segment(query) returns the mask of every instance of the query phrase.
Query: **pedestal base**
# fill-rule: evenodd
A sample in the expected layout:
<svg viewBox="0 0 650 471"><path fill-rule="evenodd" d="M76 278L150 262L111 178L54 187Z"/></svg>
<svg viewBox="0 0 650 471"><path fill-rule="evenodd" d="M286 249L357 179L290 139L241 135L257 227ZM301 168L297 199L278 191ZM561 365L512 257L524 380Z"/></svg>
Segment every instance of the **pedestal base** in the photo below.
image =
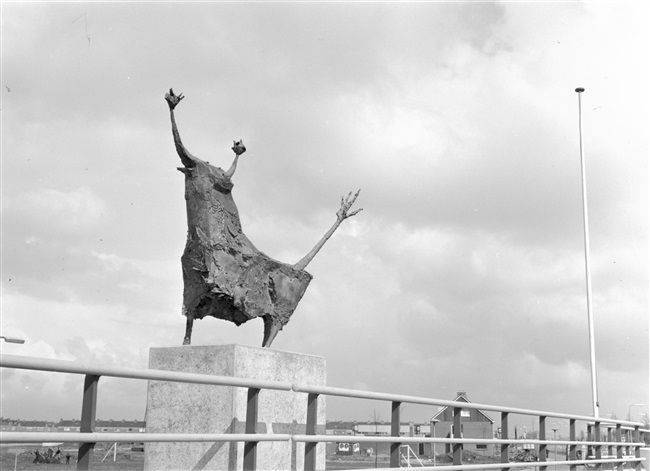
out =
<svg viewBox="0 0 650 471"><path fill-rule="evenodd" d="M156 369L298 383L320 386L326 385L326 363L325 358L240 345L188 346L150 349L149 368ZM147 433L245 433L247 389L241 388L156 381L149 381L146 416ZM224 442L206 443L167 443L156 442L145 444L145 470L153 471L172 470L242 470L245 444ZM306 434L307 394L263 389L259 395L257 433ZM304 457L304 443L272 442L260 442L257 446L257 469L262 471L303 469ZM325 434L325 404L323 396L318 398L318 433ZM325 445L317 445L317 469L325 469Z"/></svg>

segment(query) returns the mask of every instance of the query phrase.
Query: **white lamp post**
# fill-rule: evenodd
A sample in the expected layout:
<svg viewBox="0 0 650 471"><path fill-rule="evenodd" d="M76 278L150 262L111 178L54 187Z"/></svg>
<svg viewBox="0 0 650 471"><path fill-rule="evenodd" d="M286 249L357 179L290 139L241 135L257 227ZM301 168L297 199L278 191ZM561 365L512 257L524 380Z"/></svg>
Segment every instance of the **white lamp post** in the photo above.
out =
<svg viewBox="0 0 650 471"><path fill-rule="evenodd" d="M592 307L591 282L589 251L589 232L587 202L586 173L582 134L582 118L581 95L584 89L580 87L575 89L578 94L579 116L579 131L580 151L582 186L583 213L584 231L585 259L586 284L587 294L587 302L589 337L591 372L593 414L595 418L599 418L599 409L597 385L594 332L594 327Z"/></svg>

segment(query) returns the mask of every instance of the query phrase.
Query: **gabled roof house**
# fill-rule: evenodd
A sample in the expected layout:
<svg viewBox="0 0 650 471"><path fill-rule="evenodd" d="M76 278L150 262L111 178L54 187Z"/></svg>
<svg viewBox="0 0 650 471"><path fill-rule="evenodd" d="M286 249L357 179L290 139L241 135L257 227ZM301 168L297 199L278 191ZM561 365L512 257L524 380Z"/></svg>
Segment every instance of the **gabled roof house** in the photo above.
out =
<svg viewBox="0 0 650 471"><path fill-rule="evenodd" d="M479 409L469 408L465 409L461 409L461 433L463 438L473 438L490 439L494 437L494 429L493 431L494 420L485 413ZM442 407L431 419L431 436L441 438L453 438L453 407ZM464 450L482 454L491 454L492 450L488 449L488 445L474 444L464 445ZM451 452L451 444L435 444L435 450L436 454ZM469 400L465 391L459 391L453 402L459 402L472 403Z"/></svg>

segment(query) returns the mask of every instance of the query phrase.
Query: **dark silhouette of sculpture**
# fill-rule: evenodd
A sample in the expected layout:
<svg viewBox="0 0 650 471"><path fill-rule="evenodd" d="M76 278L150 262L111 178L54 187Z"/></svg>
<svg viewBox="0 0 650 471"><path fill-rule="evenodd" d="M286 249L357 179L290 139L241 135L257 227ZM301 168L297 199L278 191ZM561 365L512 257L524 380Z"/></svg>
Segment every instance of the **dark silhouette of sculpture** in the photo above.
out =
<svg viewBox="0 0 650 471"><path fill-rule="evenodd" d="M275 260L258 250L243 233L237 208L231 193L233 186L231 179L236 169L239 157L247 150L242 141L235 141L232 149L236 155L229 170L224 171L190 154L182 143L175 120L174 109L183 98L182 94L176 95L171 88L165 98L169 106L175 147L183 165L177 169L185 174L185 195L187 211L188 231L186 246L181 259L184 279L183 314L187 319L184 345L190 345L193 320L211 316L233 322L238 325L260 316L264 322L263 347L269 347L279 331L286 325L297 306L312 278L305 268L344 220L358 213L361 209L349 212L359 193L342 198L336 221L309 253L293 266Z"/></svg>

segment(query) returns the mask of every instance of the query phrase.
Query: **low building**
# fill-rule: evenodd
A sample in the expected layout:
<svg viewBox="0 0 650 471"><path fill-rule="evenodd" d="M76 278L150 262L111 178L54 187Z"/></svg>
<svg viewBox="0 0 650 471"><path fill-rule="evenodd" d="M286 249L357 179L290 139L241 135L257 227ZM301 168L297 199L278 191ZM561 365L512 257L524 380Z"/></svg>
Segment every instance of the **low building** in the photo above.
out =
<svg viewBox="0 0 650 471"><path fill-rule="evenodd" d="M132 420L114 420L96 420L95 423L94 432L111 433L144 433L146 430L146 425L144 421ZM57 425L58 432L80 432L80 420L67 420L61 419Z"/></svg>
<svg viewBox="0 0 650 471"><path fill-rule="evenodd" d="M96 420L94 431L97 432L120 433L144 433L146 429L144 421L133 420L129 421L125 420L118 421L114 420Z"/></svg>
<svg viewBox="0 0 650 471"><path fill-rule="evenodd" d="M61 419L57 424L57 432L80 432L80 421L76 419L66 420L68 419Z"/></svg>
<svg viewBox="0 0 650 471"><path fill-rule="evenodd" d="M21 421L8 418L1 418L0 421L0 430L5 431L18 431L18 428L20 424L20 422Z"/></svg>
<svg viewBox="0 0 650 471"><path fill-rule="evenodd" d="M34 420L8 419L2 418L0 422L0 427L2 431L28 432L81 432L81 421L77 419L61 419L57 422ZM94 432L123 433L144 433L146 430L146 425L144 421L134 420L96 420L94 430Z"/></svg>
<svg viewBox="0 0 650 471"><path fill-rule="evenodd" d="M368 421L364 422L355 421L353 422L339 422L327 422L327 434L332 435L341 435L340 441L335 444L328 444L328 453L347 454L360 453L365 456L372 456L381 454L386 455L390 454L390 443L385 442L377 443L368 442L360 443L355 442L354 436L391 436L391 423L383 421L379 422ZM429 424L421 424L410 422L404 422L400 424L400 436L407 437L425 437L429 436ZM416 454L424 455L424 444L410 444L411 451Z"/></svg>
<svg viewBox="0 0 650 471"><path fill-rule="evenodd" d="M56 424L52 422L37 420L20 420L18 425L16 431L23 432L53 432L57 431Z"/></svg>
<svg viewBox="0 0 650 471"><path fill-rule="evenodd" d="M367 422L365 423L359 423L355 424L354 432L358 435L385 436L391 436L391 423L387 422L379 422L377 423ZM421 436L428 436L430 429L430 424L417 424L412 422L406 423L400 423L400 436L414 437Z"/></svg>
<svg viewBox="0 0 650 471"><path fill-rule="evenodd" d="M326 421L326 434L333 435L353 435L354 433L355 422L347 421L337 421Z"/></svg>

